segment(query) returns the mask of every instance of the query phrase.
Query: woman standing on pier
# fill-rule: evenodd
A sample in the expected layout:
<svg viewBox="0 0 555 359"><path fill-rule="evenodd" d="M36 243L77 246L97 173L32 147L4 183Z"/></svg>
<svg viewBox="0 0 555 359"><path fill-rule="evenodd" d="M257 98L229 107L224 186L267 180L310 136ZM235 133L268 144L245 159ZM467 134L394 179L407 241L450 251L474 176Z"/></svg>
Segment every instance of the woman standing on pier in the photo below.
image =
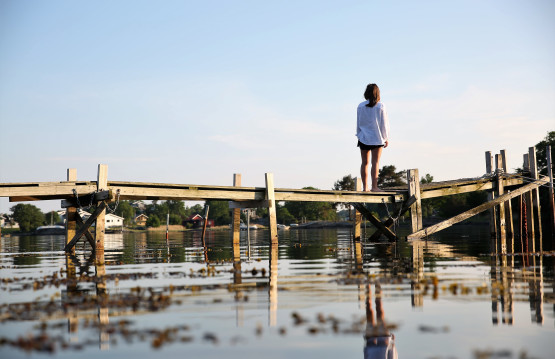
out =
<svg viewBox="0 0 555 359"><path fill-rule="evenodd" d="M365 101L359 104L357 110L357 134L358 142L357 146L360 148L362 161L361 168L361 174L364 191L380 191L378 184L379 161L381 156L382 148L388 147L389 129L389 124L386 110L384 104L380 102L380 90L376 84L369 84L364 93ZM368 167L371 162L371 170L370 172L372 184L371 189L369 189L368 176Z"/></svg>

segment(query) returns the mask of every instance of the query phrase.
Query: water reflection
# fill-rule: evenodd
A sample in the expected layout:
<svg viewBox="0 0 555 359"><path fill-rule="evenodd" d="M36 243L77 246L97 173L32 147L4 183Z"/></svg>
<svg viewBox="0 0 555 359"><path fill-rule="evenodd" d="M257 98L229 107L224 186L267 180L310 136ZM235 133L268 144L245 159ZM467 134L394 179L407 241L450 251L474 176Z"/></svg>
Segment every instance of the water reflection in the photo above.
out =
<svg viewBox="0 0 555 359"><path fill-rule="evenodd" d="M366 296L366 322L364 354L364 359L396 359L398 356L395 344L395 335L391 333L385 321L385 316L382 301L381 285L377 283L375 286L375 314L372 305L372 293L370 284L367 285Z"/></svg>
<svg viewBox="0 0 555 359"><path fill-rule="evenodd" d="M403 353L412 353L417 344L413 338L428 333L446 333L433 328L455 327L474 313L462 311L460 306L485 305L488 312L475 315L473 325L495 324L483 330L493 337L497 326L513 326L515 339L530 332L539 338L552 336L553 307L544 307L544 302L555 303L553 292L553 257L548 254L544 256L490 256L489 252L470 248L471 240L449 243L438 240L392 243L373 243L353 241L348 231L317 230L280 232L280 245L270 245L264 231L252 231L249 245L245 236L239 243L232 243L228 232L207 232L205 248L199 232L171 233L167 242L163 233L107 234L106 250L92 255L78 249L74 256L63 253L64 239L31 237L25 240L2 239L2 296L0 336L3 341L0 351L33 333L32 339L57 343L57 350L93 347L111 354L116 342L118 347L134 340L147 341L153 349L168 345L180 346L197 338L201 342L222 343L225 336L232 336L229 342L256 345L245 333L255 333L261 346L281 339L284 348L299 341L321 340L336 345L358 339L358 353L360 357L360 336L364 335L364 354L366 358L397 357L397 348ZM56 328L58 320L63 320L67 337L43 337ZM420 330L419 321L448 317L450 321ZM518 313L523 310L541 329L527 327ZM306 325L307 331L301 333L296 322L309 323L307 313L317 314L317 321ZM8 328L15 323L28 327L12 334ZM402 323L394 331L388 321ZM449 311L440 316L434 313L444 307ZM291 312L299 314L291 324ZM263 323L268 329L259 329L258 324ZM147 314L156 320L143 320ZM395 336L403 339L396 343Z"/></svg>

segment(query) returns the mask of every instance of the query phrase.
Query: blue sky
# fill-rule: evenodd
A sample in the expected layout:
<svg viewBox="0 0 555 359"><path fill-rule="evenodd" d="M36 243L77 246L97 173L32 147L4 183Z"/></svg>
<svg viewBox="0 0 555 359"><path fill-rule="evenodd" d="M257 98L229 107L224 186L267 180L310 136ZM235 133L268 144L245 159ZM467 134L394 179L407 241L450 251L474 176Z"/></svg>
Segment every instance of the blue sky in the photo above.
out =
<svg viewBox="0 0 555 359"><path fill-rule="evenodd" d="M231 185L233 173L242 173L244 186L263 186L265 172L274 172L276 187L300 188L308 185L326 189L344 175L359 173L360 157L355 138L356 107L368 82L379 84L392 128L390 146L384 151L381 165L393 164L399 169L418 168L421 174L431 173L437 181L481 175L485 172L484 151L508 150L510 168L521 166L522 154L555 127L555 1L395 1L384 3L373 1L38 1L1 0L0 5L0 182L64 181L67 168L77 168L79 179L94 180L98 163L107 163L111 180ZM59 200L39 204L44 209L59 208ZM13 204L0 198L0 212L7 212Z"/></svg>

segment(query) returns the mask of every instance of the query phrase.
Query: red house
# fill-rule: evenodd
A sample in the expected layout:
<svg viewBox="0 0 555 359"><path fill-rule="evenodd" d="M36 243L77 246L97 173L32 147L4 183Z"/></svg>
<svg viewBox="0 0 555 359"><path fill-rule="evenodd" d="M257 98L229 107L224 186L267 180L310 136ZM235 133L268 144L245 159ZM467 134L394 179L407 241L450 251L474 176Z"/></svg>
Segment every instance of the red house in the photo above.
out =
<svg viewBox="0 0 555 359"><path fill-rule="evenodd" d="M201 215L197 214L193 214L195 215L192 215L184 221L184 225L188 223L192 223L192 228L202 228L204 225L204 219ZM207 227L213 227L214 225L214 220L212 220L208 219L207 223Z"/></svg>

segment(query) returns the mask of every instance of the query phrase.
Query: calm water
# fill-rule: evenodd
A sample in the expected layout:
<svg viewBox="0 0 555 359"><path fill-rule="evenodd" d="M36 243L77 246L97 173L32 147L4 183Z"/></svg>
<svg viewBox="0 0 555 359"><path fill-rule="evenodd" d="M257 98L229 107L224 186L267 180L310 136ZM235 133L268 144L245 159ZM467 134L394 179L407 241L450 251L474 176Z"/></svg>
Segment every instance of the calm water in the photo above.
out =
<svg viewBox="0 0 555 359"><path fill-rule="evenodd" d="M148 358L158 355L165 357L232 358L256 357L265 358L384 358L384 351L397 352L399 358L553 358L555 353L554 282L554 255L492 257L489 250L487 226L456 226L427 241L397 243L352 243L350 231L344 229L279 231L279 247L269 247L266 231L250 231L250 245L244 232L240 247L232 247L229 232L209 232L207 239L208 252L204 252L199 232L171 233L167 244L164 233L107 234L105 255L95 258L80 242L75 258L66 257L63 251L64 237L54 236L1 238L1 267L0 358L59 357Z"/></svg>

